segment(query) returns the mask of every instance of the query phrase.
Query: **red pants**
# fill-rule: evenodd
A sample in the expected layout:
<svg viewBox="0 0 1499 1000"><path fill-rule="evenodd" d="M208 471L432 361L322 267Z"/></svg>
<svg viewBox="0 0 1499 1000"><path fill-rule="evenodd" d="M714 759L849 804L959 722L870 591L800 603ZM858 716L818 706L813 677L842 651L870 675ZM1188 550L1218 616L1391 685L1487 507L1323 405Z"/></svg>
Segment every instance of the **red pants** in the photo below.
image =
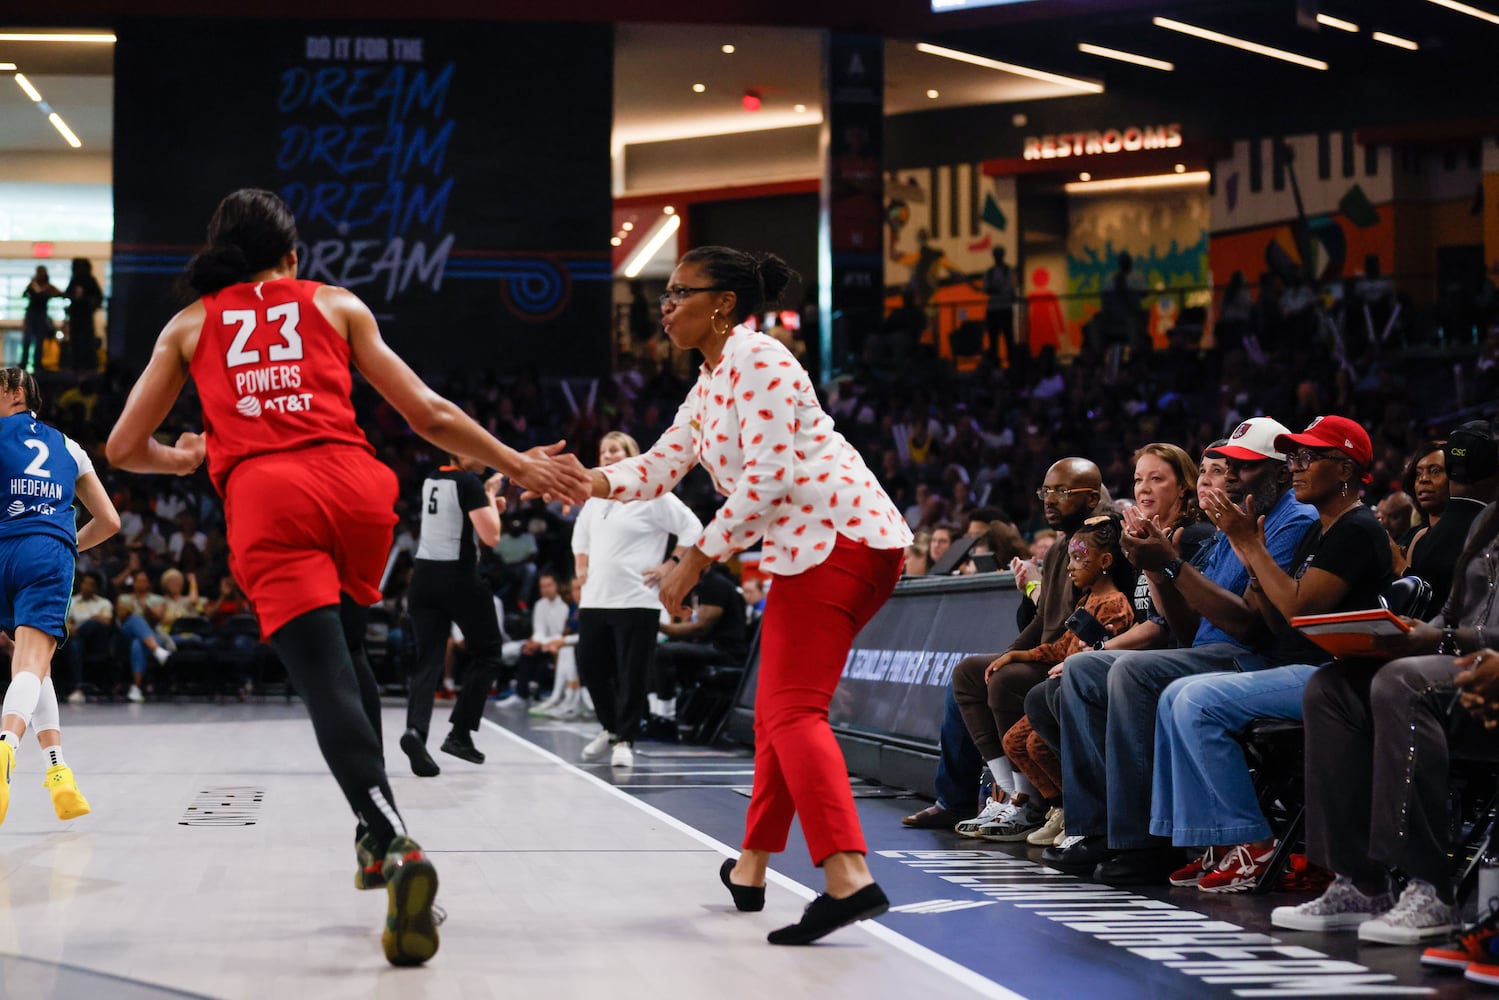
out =
<svg viewBox="0 0 1499 1000"><path fill-rule="evenodd" d="M812 859L819 867L831 853L866 851L844 759L828 722L828 709L856 635L887 599L903 569L903 548L874 549L840 536L827 561L798 575L775 576L768 593L760 634L760 651L755 710L755 772L743 848L777 853L785 849L793 816L799 815Z"/></svg>

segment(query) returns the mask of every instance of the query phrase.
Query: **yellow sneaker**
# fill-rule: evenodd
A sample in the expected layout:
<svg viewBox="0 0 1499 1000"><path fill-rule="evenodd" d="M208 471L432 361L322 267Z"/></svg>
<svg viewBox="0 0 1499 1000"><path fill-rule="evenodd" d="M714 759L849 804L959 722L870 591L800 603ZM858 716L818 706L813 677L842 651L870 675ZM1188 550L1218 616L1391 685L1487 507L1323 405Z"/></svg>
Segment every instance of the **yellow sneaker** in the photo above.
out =
<svg viewBox="0 0 1499 1000"><path fill-rule="evenodd" d="M8 811L11 778L15 763L15 752L8 742L0 741L0 770L3 770L3 781L0 781L0 823L3 823Z"/></svg>
<svg viewBox="0 0 1499 1000"><path fill-rule="evenodd" d="M72 770L65 765L57 765L48 768L44 780L44 784L51 796L56 814L59 820L70 820L89 814L91 810L89 803L78 788Z"/></svg>

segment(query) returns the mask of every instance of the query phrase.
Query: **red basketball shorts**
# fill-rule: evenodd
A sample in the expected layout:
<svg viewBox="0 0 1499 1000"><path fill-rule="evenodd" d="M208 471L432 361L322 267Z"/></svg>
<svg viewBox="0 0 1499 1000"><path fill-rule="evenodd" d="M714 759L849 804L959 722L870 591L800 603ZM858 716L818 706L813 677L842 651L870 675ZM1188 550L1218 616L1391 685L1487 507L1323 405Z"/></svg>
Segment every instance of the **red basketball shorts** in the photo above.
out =
<svg viewBox="0 0 1499 1000"><path fill-rule="evenodd" d="M233 575L254 606L264 637L269 637L290 620L308 611L338 603L343 592L363 606L380 600L379 584L392 544L398 486L396 474L366 451L340 443L245 459L231 473L224 503Z"/></svg>

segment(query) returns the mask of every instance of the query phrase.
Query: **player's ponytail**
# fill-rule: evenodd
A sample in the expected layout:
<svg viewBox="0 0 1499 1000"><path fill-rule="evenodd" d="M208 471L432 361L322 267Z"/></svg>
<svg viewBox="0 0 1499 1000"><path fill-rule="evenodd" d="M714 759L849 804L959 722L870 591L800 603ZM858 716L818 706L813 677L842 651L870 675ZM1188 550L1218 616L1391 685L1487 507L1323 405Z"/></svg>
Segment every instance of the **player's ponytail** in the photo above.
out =
<svg viewBox="0 0 1499 1000"><path fill-rule="evenodd" d="M211 293L233 284L248 280L256 274L272 268L294 249L297 239L295 218L282 200L272 191L246 188L233 192L220 202L208 226L207 243L191 260L182 281L187 290L201 294Z"/></svg>

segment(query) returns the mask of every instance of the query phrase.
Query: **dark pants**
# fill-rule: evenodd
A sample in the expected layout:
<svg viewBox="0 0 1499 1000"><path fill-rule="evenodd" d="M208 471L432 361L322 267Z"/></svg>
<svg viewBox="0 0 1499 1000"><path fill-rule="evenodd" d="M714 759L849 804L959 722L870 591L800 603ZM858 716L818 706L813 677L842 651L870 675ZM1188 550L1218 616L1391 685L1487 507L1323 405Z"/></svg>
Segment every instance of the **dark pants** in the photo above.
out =
<svg viewBox="0 0 1499 1000"><path fill-rule="evenodd" d="M99 659L108 661L114 640L115 627L111 624L89 619L74 628L59 651L67 684L57 685L59 695L65 697L83 684L85 660L92 654Z"/></svg>
<svg viewBox="0 0 1499 1000"><path fill-rule="evenodd" d="M380 727L380 697L377 683L363 651L364 610L345 595L339 607L327 606L295 616L269 638L308 710L323 757L359 820L361 829L370 832L376 854L382 856L393 836L404 831L385 773Z"/></svg>
<svg viewBox="0 0 1499 1000"><path fill-rule="evenodd" d="M987 683L984 678L985 669L998 657L981 655L964 658L953 670L952 688L966 725L981 757L988 762L1004 755L1001 739L1025 714L1025 694L1045 678L1050 665L1031 662L1012 662L1005 665Z"/></svg>
<svg viewBox="0 0 1499 1000"><path fill-rule="evenodd" d="M954 694L953 687L950 683L946 690L943 718L940 733L939 758L935 781L936 802L939 807L961 813L966 817L976 815L979 783L985 764L974 743ZM989 657L989 661L1001 654L995 653Z"/></svg>
<svg viewBox="0 0 1499 1000"><path fill-rule="evenodd" d="M1452 657L1431 655L1398 659L1376 669L1366 663L1333 662L1315 672L1303 694L1306 765L1307 841L1309 859L1351 879L1367 891L1384 885L1387 867L1434 885L1443 898L1451 901L1453 866L1447 855L1449 826L1448 769L1451 757L1499 758L1499 733L1487 731L1461 708L1449 715L1455 671Z"/></svg>
<svg viewBox="0 0 1499 1000"><path fill-rule="evenodd" d="M647 686L656 649L658 609L580 609L578 613L579 638L576 653L579 677L588 690L601 726L622 742L632 743L639 730L645 711Z"/></svg>
<svg viewBox="0 0 1499 1000"><path fill-rule="evenodd" d="M1024 709L1033 730L1054 753L1060 756L1061 748L1061 728L1057 718L1057 706L1060 693L1061 675L1048 678L1028 691L1025 698Z"/></svg>
<svg viewBox="0 0 1499 1000"><path fill-rule="evenodd" d="M416 635L418 655L408 680L407 728L416 730L424 741L428 735L433 709L433 700L442 675L446 645L452 623L458 623L470 658L450 720L454 731L471 732L478 729L487 697L501 665L502 643L493 596L475 575L440 570L430 571L420 565L413 574L408 608Z"/></svg>
<svg viewBox="0 0 1499 1000"><path fill-rule="evenodd" d="M734 651L724 651L709 643L678 640L672 640L658 644L656 650L654 674L652 681L652 691L658 698L671 699L676 697L680 686L689 681L705 667L716 664L742 665L745 654L734 655Z"/></svg>

